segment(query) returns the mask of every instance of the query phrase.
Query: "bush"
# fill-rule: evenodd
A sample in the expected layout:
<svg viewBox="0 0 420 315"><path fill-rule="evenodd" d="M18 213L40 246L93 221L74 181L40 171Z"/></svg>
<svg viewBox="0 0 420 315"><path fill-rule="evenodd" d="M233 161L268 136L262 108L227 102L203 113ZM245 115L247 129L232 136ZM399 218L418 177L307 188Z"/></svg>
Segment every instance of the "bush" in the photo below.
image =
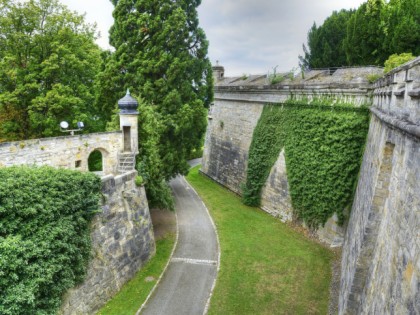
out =
<svg viewBox="0 0 420 315"><path fill-rule="evenodd" d="M401 54L394 54L389 57L385 62L384 74L403 64L416 58L411 54L413 53L403 53Z"/></svg>
<svg viewBox="0 0 420 315"><path fill-rule="evenodd" d="M62 294L83 280L90 257L91 244L89 227L90 221L99 208L101 184L100 178L93 174L45 167L38 168L20 167L0 168L0 314L8 315L31 314L54 314L60 308Z"/></svg>
<svg viewBox="0 0 420 315"><path fill-rule="evenodd" d="M137 177L136 175L135 182L136 186L142 186L144 183L143 177L139 175Z"/></svg>

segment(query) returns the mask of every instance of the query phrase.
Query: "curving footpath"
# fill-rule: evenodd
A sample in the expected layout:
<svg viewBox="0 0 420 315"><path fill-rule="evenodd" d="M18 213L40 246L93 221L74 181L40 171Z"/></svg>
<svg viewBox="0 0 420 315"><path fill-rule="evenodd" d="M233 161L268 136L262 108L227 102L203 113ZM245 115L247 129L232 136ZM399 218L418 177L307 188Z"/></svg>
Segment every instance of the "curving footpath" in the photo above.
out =
<svg viewBox="0 0 420 315"><path fill-rule="evenodd" d="M175 202L178 224L178 240L172 257L164 274L152 295L140 310L140 314L155 315L181 315L193 314L201 315L207 313L207 305L210 298L217 274L219 262L219 249L216 231L214 225L206 208L198 196L183 177L176 177L170 184L175 196Z"/></svg>

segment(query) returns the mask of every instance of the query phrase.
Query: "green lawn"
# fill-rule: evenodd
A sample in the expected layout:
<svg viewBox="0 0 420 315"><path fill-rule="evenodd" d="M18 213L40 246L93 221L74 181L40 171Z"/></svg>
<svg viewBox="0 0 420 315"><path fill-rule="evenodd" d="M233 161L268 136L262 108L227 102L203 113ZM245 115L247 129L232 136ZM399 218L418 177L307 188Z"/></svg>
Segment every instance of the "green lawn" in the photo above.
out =
<svg viewBox="0 0 420 315"><path fill-rule="evenodd" d="M124 285L118 294L103 307L96 315L134 315L142 305L161 274L168 260L175 241L175 235L169 233L166 237L156 242L156 255L137 273L135 277ZM153 277L154 281L145 281L149 277Z"/></svg>
<svg viewBox="0 0 420 315"><path fill-rule="evenodd" d="M221 266L215 290L211 302L209 313L218 315L225 314L328 314L329 287L331 278L331 265L334 253L299 234L278 220L258 209L243 205L238 197L214 182L198 173L199 166L190 171L187 179L197 191L207 206L217 226L221 248Z"/></svg>

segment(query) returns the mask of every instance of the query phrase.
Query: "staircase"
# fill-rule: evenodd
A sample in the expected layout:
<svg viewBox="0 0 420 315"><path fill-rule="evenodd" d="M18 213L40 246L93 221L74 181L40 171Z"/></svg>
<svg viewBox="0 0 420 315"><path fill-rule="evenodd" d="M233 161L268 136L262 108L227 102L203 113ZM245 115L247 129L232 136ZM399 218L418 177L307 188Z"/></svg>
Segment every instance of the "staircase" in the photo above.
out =
<svg viewBox="0 0 420 315"><path fill-rule="evenodd" d="M119 153L118 158L118 170L117 168L118 173L125 173L129 171L131 171L135 169L135 156L134 154L130 152L125 152L127 153Z"/></svg>

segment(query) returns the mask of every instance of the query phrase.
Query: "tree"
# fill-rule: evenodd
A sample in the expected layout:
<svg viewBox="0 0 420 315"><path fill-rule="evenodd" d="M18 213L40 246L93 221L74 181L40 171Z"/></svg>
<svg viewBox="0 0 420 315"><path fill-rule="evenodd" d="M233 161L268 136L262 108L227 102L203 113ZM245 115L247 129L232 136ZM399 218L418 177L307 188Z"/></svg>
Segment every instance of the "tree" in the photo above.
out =
<svg viewBox="0 0 420 315"><path fill-rule="evenodd" d="M94 80L100 64L100 49L95 43L95 27L85 23L84 18L70 11L55 0L32 0L25 2L14 0L0 0L0 141L5 141L59 135L58 123L63 119L71 122L84 121L89 131L96 125L94 102Z"/></svg>
<svg viewBox="0 0 420 315"><path fill-rule="evenodd" d="M145 115L142 119L157 119L159 134L150 136L150 130L142 129L146 123L140 120L139 158L139 170L149 169L154 175L146 186L147 190L153 185L169 179L178 174L185 174L188 169L186 160L191 151L199 147L206 127L206 110L212 99L212 77L211 66L207 56L208 43L203 30L198 25L197 7L202 2L198 0L111 0L115 7L113 14L114 24L110 31L110 42L115 48L115 52L109 60L104 70L100 75L103 94L111 95L110 91L122 91L129 87L133 95L141 96L153 115ZM159 171L151 171L151 151L145 147L145 137L155 139L157 149L153 163L159 164ZM118 95L109 98L105 106L108 113L114 108Z"/></svg>
<svg viewBox="0 0 420 315"><path fill-rule="evenodd" d="M399 66L403 64L416 58L415 56L414 56L410 53L403 53L401 54L394 54L389 57L385 62L384 74Z"/></svg>
<svg viewBox="0 0 420 315"><path fill-rule="evenodd" d="M308 33L308 42L309 52L304 44L304 57L300 58L302 66L309 65L310 68L315 68L338 67L347 65L347 62L343 42L346 35L348 21L354 12L354 10L344 10L344 9L338 12L334 11L324 22L321 26L317 27L315 22Z"/></svg>
<svg viewBox="0 0 420 315"><path fill-rule="evenodd" d="M383 46L388 55L395 54L400 54L406 52L410 52L416 56L420 55L420 0L391 0L387 6L386 10L384 12L383 17L386 27L386 37Z"/></svg>
<svg viewBox="0 0 420 315"><path fill-rule="evenodd" d="M382 19L382 10L384 9L385 3L381 0L368 0L359 7L354 15L349 20L347 28L347 35L345 39L344 44L348 64L360 66L363 65L383 65L383 64L387 57L387 53L383 51L382 44L385 40L384 25Z"/></svg>
<svg viewBox="0 0 420 315"><path fill-rule="evenodd" d="M308 48L304 45L304 56L299 56L300 63L304 68L311 67L326 67L346 65L353 66L376 65L382 66L387 58L393 54L400 54L406 52L416 55L420 55L420 0L391 0L387 2L380 0L369 0L361 5L356 11L345 11L335 12L320 26L313 25L308 33Z"/></svg>

